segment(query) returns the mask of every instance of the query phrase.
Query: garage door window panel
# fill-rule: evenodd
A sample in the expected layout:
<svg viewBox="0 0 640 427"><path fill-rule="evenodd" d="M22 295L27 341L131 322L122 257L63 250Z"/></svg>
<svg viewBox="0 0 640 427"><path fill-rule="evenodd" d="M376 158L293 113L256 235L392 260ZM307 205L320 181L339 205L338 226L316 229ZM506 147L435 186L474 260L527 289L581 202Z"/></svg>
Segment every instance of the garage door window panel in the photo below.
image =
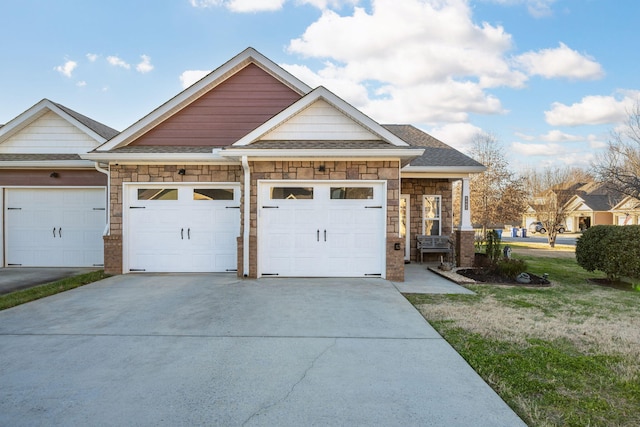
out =
<svg viewBox="0 0 640 427"><path fill-rule="evenodd" d="M193 189L193 201L227 201L234 200L234 190L229 188L202 188L198 189Z"/></svg>
<svg viewBox="0 0 640 427"><path fill-rule="evenodd" d="M333 200L369 200L374 198L374 191L373 187L331 187L330 192L330 198Z"/></svg>
<svg viewBox="0 0 640 427"><path fill-rule="evenodd" d="M310 200L314 198L314 187L272 187L270 197L273 200Z"/></svg>
<svg viewBox="0 0 640 427"><path fill-rule="evenodd" d="M178 200L178 189L176 188L164 189L166 188L154 188L152 189L138 189L137 194L137 200L143 201L152 200Z"/></svg>

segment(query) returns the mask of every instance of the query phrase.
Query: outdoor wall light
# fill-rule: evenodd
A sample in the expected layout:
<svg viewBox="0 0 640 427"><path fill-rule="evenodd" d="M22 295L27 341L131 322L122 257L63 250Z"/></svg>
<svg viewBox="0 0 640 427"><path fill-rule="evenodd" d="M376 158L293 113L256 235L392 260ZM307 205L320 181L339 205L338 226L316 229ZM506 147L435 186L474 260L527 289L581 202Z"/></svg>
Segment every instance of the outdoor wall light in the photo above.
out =
<svg viewBox="0 0 640 427"><path fill-rule="evenodd" d="M59 176L60 175L56 172L52 172L50 175L50 177L54 178L58 178Z"/></svg>
<svg viewBox="0 0 640 427"><path fill-rule="evenodd" d="M321 172L325 172L325 165L321 165L318 167L318 171Z"/></svg>
<svg viewBox="0 0 640 427"><path fill-rule="evenodd" d="M179 175L185 175L186 171L185 169L179 169L178 172Z"/></svg>

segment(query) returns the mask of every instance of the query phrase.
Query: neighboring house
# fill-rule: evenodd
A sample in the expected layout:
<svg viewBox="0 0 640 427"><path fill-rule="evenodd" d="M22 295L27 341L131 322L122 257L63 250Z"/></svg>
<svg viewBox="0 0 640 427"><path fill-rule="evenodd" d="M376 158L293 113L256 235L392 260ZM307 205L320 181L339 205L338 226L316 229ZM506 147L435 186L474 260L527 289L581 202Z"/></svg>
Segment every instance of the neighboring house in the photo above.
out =
<svg viewBox="0 0 640 427"><path fill-rule="evenodd" d="M93 162L81 159L79 155L92 150L119 132L59 104L44 99L39 102L0 128L0 203L2 214L2 244L0 250L1 266L48 267L72 267L101 266L103 262L103 234L106 223L106 197L107 175L96 170Z"/></svg>
<svg viewBox="0 0 640 427"><path fill-rule="evenodd" d="M572 194L564 204L563 208L566 214L565 224L567 232L578 232L595 225L606 225L615 224L614 217L613 208L621 201L623 196L619 193L608 188L605 184L594 182L573 184L562 191ZM535 207L530 205L524 215L525 223L527 227L533 222L538 220L538 216Z"/></svg>
<svg viewBox="0 0 640 427"><path fill-rule="evenodd" d="M626 196L611 210L613 217L613 224L618 225L640 225L640 200L630 196Z"/></svg>
<svg viewBox="0 0 640 427"><path fill-rule="evenodd" d="M459 264L471 265L474 250L469 208L469 174L484 171L484 166L410 125L380 125L323 87L314 90L250 47L83 158L94 161L110 173L109 230L105 240L105 270L110 273L147 272L213 272L236 271L239 277L290 276L371 276L403 281L405 259L415 259L416 234L446 235L455 238ZM452 207L452 181L463 180L462 206ZM461 229L452 229L453 208L460 209Z"/></svg>

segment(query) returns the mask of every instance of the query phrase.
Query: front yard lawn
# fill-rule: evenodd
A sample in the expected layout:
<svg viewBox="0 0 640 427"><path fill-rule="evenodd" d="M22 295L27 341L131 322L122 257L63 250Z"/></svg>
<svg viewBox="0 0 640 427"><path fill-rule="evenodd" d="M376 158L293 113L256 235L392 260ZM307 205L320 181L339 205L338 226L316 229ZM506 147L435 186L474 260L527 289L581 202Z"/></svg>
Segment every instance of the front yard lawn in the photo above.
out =
<svg viewBox="0 0 640 427"><path fill-rule="evenodd" d="M478 295L407 295L408 299L439 332L530 426L640 426L640 292L616 290L591 284L586 279L603 276L587 272L578 266L574 259L527 256L517 256L526 259L533 274L549 273L553 286L548 288L530 288L500 285L469 285Z"/></svg>
<svg viewBox="0 0 640 427"><path fill-rule="evenodd" d="M0 296L0 310L2 310L32 301L49 296L72 289L100 280L110 276L105 274L103 270L100 270L63 279L50 283L26 289L20 290Z"/></svg>

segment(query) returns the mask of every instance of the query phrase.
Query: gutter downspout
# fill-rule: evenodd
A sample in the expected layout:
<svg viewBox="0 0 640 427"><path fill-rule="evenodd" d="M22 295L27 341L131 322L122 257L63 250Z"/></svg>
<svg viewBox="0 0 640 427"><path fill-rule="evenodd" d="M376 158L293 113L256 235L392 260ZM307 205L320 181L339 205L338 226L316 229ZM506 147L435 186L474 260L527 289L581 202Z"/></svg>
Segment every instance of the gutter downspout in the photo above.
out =
<svg viewBox="0 0 640 427"><path fill-rule="evenodd" d="M247 156L242 156L241 160L244 173L244 190L243 194L244 198L243 227L243 276L248 278L249 268L249 246L250 224L250 171Z"/></svg>
<svg viewBox="0 0 640 427"><path fill-rule="evenodd" d="M110 170L100 167L98 162L94 162L94 166L97 171L103 173L107 175L107 180L106 203L106 224L105 228L103 232L103 236L110 235L110 202L109 204L110 198Z"/></svg>

